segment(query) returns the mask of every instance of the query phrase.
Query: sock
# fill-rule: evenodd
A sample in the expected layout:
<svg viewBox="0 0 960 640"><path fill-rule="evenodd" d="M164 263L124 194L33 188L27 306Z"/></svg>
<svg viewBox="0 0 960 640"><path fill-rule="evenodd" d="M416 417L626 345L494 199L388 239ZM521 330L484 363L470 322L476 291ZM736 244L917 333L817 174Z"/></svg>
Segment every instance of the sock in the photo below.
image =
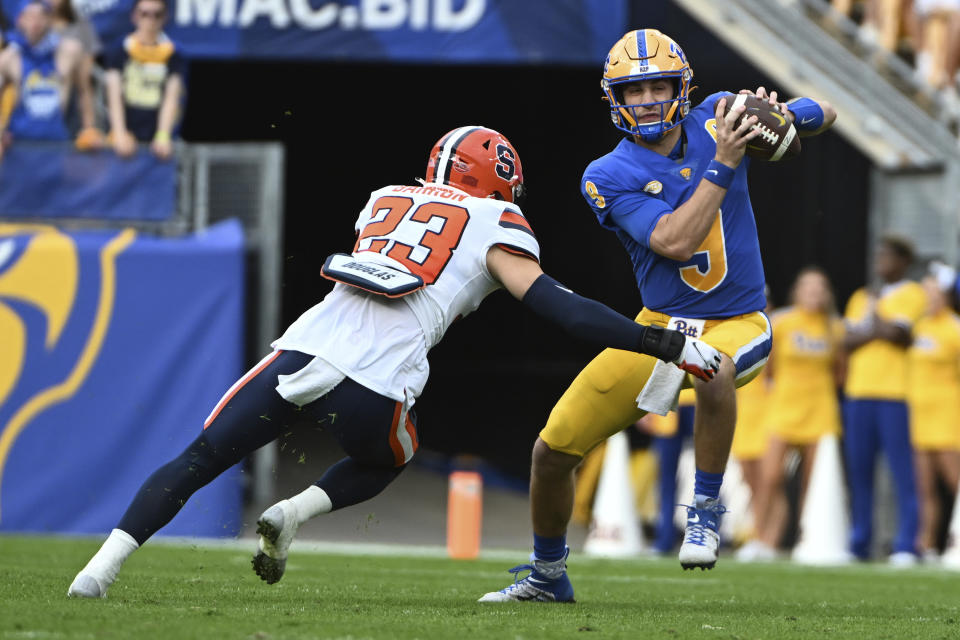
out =
<svg viewBox="0 0 960 640"><path fill-rule="evenodd" d="M702 496L706 498L718 499L723 477L723 473L712 473L703 471L697 467L695 474L695 485L694 490L695 496Z"/></svg>
<svg viewBox="0 0 960 640"><path fill-rule="evenodd" d="M139 546L135 539L126 532L120 529L113 529L107 539L96 554L91 559L80 573L84 573L94 576L104 589L113 583L123 563Z"/></svg>
<svg viewBox="0 0 960 640"><path fill-rule="evenodd" d="M295 508L297 516L297 525L298 527L308 520L316 516L330 512L332 509L332 504L330 499L325 491L316 485L312 485L304 491L290 498L289 501Z"/></svg>
<svg viewBox="0 0 960 640"><path fill-rule="evenodd" d="M536 559L548 562L553 562L561 560L564 556L566 552L566 546L565 535L554 537L547 537L534 534L534 554Z"/></svg>

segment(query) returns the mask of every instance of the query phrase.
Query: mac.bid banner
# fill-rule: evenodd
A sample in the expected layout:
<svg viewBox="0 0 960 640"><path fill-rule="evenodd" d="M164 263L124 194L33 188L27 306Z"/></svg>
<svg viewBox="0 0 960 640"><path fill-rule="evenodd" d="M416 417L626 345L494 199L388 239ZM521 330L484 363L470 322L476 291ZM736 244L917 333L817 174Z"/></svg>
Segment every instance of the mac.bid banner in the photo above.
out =
<svg viewBox="0 0 960 640"><path fill-rule="evenodd" d="M189 57L427 63L568 64L601 66L609 48L627 30L627 0L171 0L166 30ZM132 29L130 17L133 0L73 0L78 11L90 18L106 43L114 42ZM20 0L2 0L9 16Z"/></svg>

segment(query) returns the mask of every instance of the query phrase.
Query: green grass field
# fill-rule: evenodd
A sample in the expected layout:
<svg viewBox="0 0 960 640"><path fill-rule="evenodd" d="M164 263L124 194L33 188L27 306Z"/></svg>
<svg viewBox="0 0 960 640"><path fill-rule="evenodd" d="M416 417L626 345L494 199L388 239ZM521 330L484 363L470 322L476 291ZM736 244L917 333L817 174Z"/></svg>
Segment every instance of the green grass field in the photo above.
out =
<svg viewBox="0 0 960 640"><path fill-rule="evenodd" d="M840 569L809 569L786 564L740 565L724 557L713 572L682 572L675 560L605 561L574 556L570 570L579 603L571 605L519 604L481 605L474 602L480 594L507 584L509 560L452 561L444 558L295 553L282 582L269 587L249 570L250 553L233 549L148 545L131 558L105 600L76 600L65 597L69 582L99 545L95 541L37 537L0 537L0 638L207 638L338 638L343 640L410 638L582 638L914 638L960 638L960 575L938 570L893 570L880 566L859 566Z"/></svg>

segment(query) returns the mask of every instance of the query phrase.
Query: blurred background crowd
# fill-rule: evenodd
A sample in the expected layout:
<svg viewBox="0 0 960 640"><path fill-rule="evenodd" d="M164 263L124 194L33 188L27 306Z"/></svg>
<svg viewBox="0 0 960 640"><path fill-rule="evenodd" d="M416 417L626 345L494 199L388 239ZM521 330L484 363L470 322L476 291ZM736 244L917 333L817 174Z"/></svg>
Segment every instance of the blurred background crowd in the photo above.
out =
<svg viewBox="0 0 960 640"><path fill-rule="evenodd" d="M131 17L133 30L121 40L104 46L89 20L77 12L70 0L22 0L12 21L0 15L0 47L0 153L16 141L73 141L79 151L95 151L109 146L121 156L131 156L138 142L147 143L160 159L169 158L172 152L171 140L182 108L183 59L175 44L162 31L167 19L167 4L162 0L142 0L134 4Z"/></svg>
<svg viewBox="0 0 960 640"><path fill-rule="evenodd" d="M866 45L874 45L903 58L913 66L918 77L956 103L958 82L957 72L960 61L960 3L955 0L832 0L833 7L840 13L854 19L859 25L859 37Z"/></svg>

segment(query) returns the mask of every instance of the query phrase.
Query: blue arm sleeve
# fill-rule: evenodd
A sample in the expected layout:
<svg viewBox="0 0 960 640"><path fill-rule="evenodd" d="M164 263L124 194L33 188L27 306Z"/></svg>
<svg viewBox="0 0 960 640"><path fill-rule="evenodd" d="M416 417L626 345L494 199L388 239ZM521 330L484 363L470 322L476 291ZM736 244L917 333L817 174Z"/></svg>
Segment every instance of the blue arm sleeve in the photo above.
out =
<svg viewBox="0 0 960 640"><path fill-rule="evenodd" d="M543 273L530 287L522 299L523 304L543 317L559 325L569 333L598 347L605 348L609 347L649 354L666 361L674 361L680 354L686 340L679 332L659 327L638 324L596 301L578 295Z"/></svg>
<svg viewBox="0 0 960 640"><path fill-rule="evenodd" d="M790 111L794 113L794 125L797 130L806 132L815 131L823 126L825 115L822 109L817 102L809 98L802 97L791 100L786 103Z"/></svg>

